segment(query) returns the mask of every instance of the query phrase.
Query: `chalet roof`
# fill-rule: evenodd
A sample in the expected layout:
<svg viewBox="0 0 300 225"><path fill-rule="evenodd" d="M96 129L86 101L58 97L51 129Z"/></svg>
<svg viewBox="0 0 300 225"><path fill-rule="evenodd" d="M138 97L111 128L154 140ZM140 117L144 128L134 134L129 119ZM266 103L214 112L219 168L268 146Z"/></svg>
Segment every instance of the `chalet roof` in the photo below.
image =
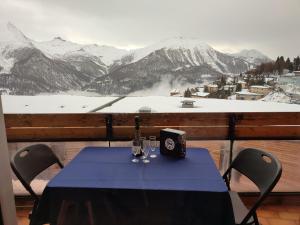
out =
<svg viewBox="0 0 300 225"><path fill-rule="evenodd" d="M255 93L247 91L239 91L241 92L237 92L235 93L241 95L254 96L262 96L262 94Z"/></svg>
<svg viewBox="0 0 300 225"><path fill-rule="evenodd" d="M211 87L216 87L217 89L218 85L214 84L209 84L206 86Z"/></svg>
<svg viewBox="0 0 300 225"><path fill-rule="evenodd" d="M251 86L252 89L252 87L255 88L268 89L271 87L269 86L256 85L252 85L254 86Z"/></svg>
<svg viewBox="0 0 300 225"><path fill-rule="evenodd" d="M191 94L194 96L205 97L209 95L211 93L205 92L198 92Z"/></svg>

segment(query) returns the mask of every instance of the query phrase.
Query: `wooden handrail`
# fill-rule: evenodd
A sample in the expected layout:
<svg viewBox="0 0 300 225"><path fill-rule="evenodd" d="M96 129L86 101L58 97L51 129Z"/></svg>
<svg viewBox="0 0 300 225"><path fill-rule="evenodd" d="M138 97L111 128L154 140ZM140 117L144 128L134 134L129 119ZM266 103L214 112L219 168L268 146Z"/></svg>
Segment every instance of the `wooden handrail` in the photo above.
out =
<svg viewBox="0 0 300 225"><path fill-rule="evenodd" d="M119 113L109 114L105 113L67 114L5 114L5 121L8 139L9 142L28 141L69 141L92 140L129 140L133 138L134 116L139 115L141 119L141 128L144 135L154 135L159 136L159 131L163 128L169 127L186 131L188 140L226 140L233 137L235 140L260 139L300 139L300 112L279 112L265 113L261 112L257 113L233 113L219 113ZM107 121L108 116L111 119L112 130L108 136ZM234 127L230 126L230 119L233 115L235 119Z"/></svg>

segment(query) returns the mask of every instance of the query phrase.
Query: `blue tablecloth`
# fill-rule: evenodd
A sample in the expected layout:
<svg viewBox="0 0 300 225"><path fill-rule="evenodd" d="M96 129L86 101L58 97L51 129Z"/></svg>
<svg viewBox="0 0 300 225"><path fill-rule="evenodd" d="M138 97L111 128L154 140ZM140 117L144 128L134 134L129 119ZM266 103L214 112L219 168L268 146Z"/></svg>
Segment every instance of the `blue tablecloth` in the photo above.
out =
<svg viewBox="0 0 300 225"><path fill-rule="evenodd" d="M177 159L159 155L148 164L131 162L132 156L129 148L112 148L86 147L55 177L49 182L42 195L39 206L34 216L38 224L49 222L55 223L62 200L68 200L81 202L88 201L92 203L96 224L131 224L165 224L196 224L219 225L234 224L232 208L228 191L211 157L206 149L187 149L186 159Z"/></svg>

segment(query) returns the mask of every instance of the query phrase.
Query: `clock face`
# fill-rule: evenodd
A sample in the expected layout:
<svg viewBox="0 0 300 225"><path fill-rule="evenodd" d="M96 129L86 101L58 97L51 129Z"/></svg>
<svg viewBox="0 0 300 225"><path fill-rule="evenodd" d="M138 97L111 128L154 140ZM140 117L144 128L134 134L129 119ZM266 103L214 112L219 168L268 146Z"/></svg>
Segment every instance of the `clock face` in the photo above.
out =
<svg viewBox="0 0 300 225"><path fill-rule="evenodd" d="M165 140L165 147L169 150L174 150L175 146L175 142L172 140L174 139L168 138Z"/></svg>

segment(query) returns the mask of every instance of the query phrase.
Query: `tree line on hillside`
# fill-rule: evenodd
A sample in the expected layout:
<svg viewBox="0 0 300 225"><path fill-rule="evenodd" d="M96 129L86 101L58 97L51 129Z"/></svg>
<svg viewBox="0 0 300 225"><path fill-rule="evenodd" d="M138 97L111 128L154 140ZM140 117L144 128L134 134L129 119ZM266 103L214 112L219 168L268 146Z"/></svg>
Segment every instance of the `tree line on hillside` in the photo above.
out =
<svg viewBox="0 0 300 225"><path fill-rule="evenodd" d="M293 59L293 61L290 60L290 58L288 58L285 60L283 56L280 56L279 58L278 56L275 62L272 62L262 63L259 65L254 69L247 71L246 74L252 74L256 75L261 74L269 74L274 73L283 74L283 72L285 69L291 72L295 71L300 70L300 60L299 56Z"/></svg>

